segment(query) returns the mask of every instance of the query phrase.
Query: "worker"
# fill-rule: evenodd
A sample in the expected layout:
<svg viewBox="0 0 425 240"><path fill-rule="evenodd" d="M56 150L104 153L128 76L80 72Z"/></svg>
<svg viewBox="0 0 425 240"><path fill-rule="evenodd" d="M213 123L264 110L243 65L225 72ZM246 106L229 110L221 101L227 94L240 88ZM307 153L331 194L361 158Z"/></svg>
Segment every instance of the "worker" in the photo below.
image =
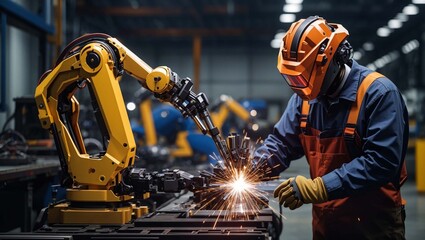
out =
<svg viewBox="0 0 425 240"><path fill-rule="evenodd" d="M292 160L306 156L310 169L310 178L299 175L282 182L274 191L274 197L279 197L279 203L292 210L298 208L303 204L313 203L313 239L404 239L404 201L401 196L400 189L407 176L404 160L408 136L408 120L407 111L399 90L388 78L361 65L351 58L352 48L347 40L349 33L342 25L329 23L321 17L312 16L293 23L283 38L278 56L277 68L289 86L295 93L290 99L286 109L272 132L255 152L254 160L258 162L264 159L273 174L277 175L288 168Z"/></svg>

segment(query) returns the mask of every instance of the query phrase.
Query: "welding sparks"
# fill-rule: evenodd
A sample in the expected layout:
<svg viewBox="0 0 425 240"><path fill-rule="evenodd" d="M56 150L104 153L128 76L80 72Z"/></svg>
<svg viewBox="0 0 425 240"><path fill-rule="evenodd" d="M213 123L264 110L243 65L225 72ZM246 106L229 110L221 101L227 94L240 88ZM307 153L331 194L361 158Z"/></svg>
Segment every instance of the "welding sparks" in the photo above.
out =
<svg viewBox="0 0 425 240"><path fill-rule="evenodd" d="M251 190L254 186L248 182L246 180L243 174L239 175L241 176L235 176L235 180L225 186L231 188L231 194L240 195L242 195Z"/></svg>
<svg viewBox="0 0 425 240"><path fill-rule="evenodd" d="M232 220L236 219L243 220L247 220L257 216L261 209L268 206L268 202L267 193L256 187L257 184L265 180L272 180L268 176L271 170L267 165L265 158L261 161L254 163L250 154L254 149L241 148L234 150L230 161L224 162L219 162L211 176L211 182L210 187L196 193L200 199L199 206L199 210L204 209L214 210L218 211L219 216L215 222L214 227L217 223L220 216L226 220Z"/></svg>
<svg viewBox="0 0 425 240"><path fill-rule="evenodd" d="M248 162L248 165L241 168L235 166L235 164L231 164L226 168L216 173L212 179L213 185L207 191L203 191L204 197L201 203L201 209L208 209L219 210L219 213L222 214L223 218L228 220L235 219L245 220L257 215L262 208L268 205L267 197L265 192L255 187L260 182L263 175L258 168L253 168Z"/></svg>

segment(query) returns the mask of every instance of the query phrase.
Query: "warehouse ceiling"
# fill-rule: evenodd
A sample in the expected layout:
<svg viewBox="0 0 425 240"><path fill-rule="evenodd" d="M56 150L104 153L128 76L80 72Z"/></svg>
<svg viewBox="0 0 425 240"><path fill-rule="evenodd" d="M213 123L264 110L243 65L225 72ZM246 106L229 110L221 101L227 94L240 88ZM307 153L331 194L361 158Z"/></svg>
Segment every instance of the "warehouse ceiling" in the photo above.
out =
<svg viewBox="0 0 425 240"><path fill-rule="evenodd" d="M315 15L323 16L329 21L343 24L350 32L350 41L355 50L362 50L371 46L367 42L372 43L375 47L374 53L378 56L386 53L389 49L399 47L413 38L417 38L419 33L424 32L425 4L417 4L418 14L414 15L409 15L407 21L402 22L403 26L397 29L391 29L389 37L381 37L377 35L377 30L381 27L388 26L390 20L397 16L412 1L396 0L329 0L325 1L309 0L188 0L163 0L159 1L147 0L125 0L117 1L79 0L74 7L76 16L80 21L78 27L81 33L96 31L102 31L121 38L143 41L183 43L188 45L194 36L201 36L204 44L233 44L255 46L269 46L276 33L287 30L291 24L279 22L280 16L284 12L283 7L286 2L301 2L302 10L295 14L297 19Z"/></svg>

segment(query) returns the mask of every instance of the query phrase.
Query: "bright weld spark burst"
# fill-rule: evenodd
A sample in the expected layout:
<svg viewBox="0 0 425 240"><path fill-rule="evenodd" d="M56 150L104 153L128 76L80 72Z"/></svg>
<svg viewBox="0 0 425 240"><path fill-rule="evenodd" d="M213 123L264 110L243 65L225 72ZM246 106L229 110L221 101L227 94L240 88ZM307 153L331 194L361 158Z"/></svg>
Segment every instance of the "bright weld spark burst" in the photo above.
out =
<svg viewBox="0 0 425 240"><path fill-rule="evenodd" d="M261 209L269 206L266 192L256 187L257 184L263 181L275 179L268 177L271 170L266 163L266 159L264 159L253 166L252 156L247 156L246 164L242 167L237 161L231 162L226 168L221 161L222 171L214 174L211 179L214 184L209 188L203 190L204 197L200 203L199 210L206 209L216 210L211 215L218 211L218 216L215 222L214 228L221 216L226 220L234 220L232 219L247 220L257 217ZM254 148L249 150L248 154L254 152ZM215 156L217 160L219 158Z"/></svg>
<svg viewBox="0 0 425 240"><path fill-rule="evenodd" d="M241 175L235 177L235 181L232 182L228 184L225 186L231 188L231 194L234 194L239 196L244 194L244 192L248 191L254 186L250 184L250 183L246 181L245 177L242 173Z"/></svg>
<svg viewBox="0 0 425 240"><path fill-rule="evenodd" d="M213 177L214 187L207 189L207 196L202 203L201 209L205 209L211 207L212 209L220 211L219 217L222 213L225 220L236 219L248 219L254 215L258 215L258 213L263 207L268 205L266 194L265 192L256 188L256 184L260 182L263 173L259 173L258 169L253 169L249 167L244 167L240 169L236 168L232 163L231 167L224 170L222 174L218 174Z"/></svg>

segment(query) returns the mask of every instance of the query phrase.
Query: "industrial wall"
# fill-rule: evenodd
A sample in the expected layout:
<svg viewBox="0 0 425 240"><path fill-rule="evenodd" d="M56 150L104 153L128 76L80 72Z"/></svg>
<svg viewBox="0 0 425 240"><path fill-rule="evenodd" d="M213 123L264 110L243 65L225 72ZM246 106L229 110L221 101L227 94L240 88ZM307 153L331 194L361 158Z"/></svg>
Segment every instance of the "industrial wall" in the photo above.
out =
<svg viewBox="0 0 425 240"><path fill-rule="evenodd" d="M222 94L227 94L236 99L247 98L265 99L280 102L285 105L292 93L276 69L276 62L277 50L269 47L259 48L238 47L204 46L202 50L200 91L205 92L212 102ZM7 115L13 114L14 109L13 98L17 96L32 95L37 84L39 68L38 63L38 38L11 25L8 29L7 50L7 109L6 113L0 113L0 124L3 125ZM153 67L164 65L168 66L182 77L193 77L193 70L192 49L190 45L181 47L161 47L156 45L131 43L127 47ZM139 86L137 81L127 78L121 84L125 100L131 101L134 93Z"/></svg>
<svg viewBox="0 0 425 240"><path fill-rule="evenodd" d="M37 35L12 25L7 25L6 30L6 63L5 67L6 75L6 87L5 91L6 95L6 108L4 112L0 111L0 127L2 127L7 117L14 113L15 106L13 98L22 96L33 95L39 76L40 69L39 68L39 39ZM31 9L31 3L27 1L15 1L18 3Z"/></svg>
<svg viewBox="0 0 425 240"><path fill-rule="evenodd" d="M276 68L277 53L277 49L273 49L268 46L261 48L235 47L226 46L203 46L202 51L200 81L200 91L205 92L212 102L224 93L231 96L235 99L250 98L267 100L281 104L282 109L275 109L276 114L280 114L285 106L287 101L293 93L280 75ZM193 70L192 49L190 45L186 47L160 47L142 43L140 44L128 44L124 42L132 51L146 62L153 67L164 65L168 66L174 71L178 73L180 77L193 77ZM127 78L123 80L121 85L123 90L124 98L127 102L132 100L134 93L139 86L136 81ZM278 117L274 116L271 118L275 119Z"/></svg>
<svg viewBox="0 0 425 240"><path fill-rule="evenodd" d="M39 77L38 74L38 38L18 28L11 26L8 30L8 48L7 57L10 61L7 61L7 68L8 90L7 92L8 96L8 105L12 108L9 110L13 111L13 97L25 95L33 95Z"/></svg>

